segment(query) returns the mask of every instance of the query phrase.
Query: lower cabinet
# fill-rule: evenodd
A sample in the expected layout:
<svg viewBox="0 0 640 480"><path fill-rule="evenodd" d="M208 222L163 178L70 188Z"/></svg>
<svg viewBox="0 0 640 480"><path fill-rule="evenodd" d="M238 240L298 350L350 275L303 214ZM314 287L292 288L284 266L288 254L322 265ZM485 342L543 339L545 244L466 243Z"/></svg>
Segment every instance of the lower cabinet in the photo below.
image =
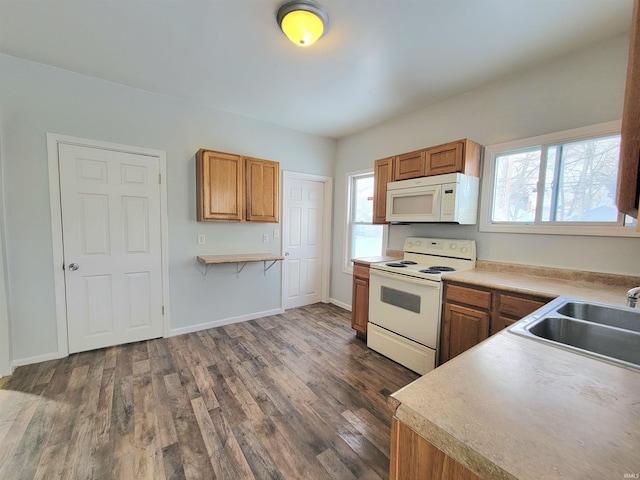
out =
<svg viewBox="0 0 640 480"><path fill-rule="evenodd" d="M444 480L477 480L478 476L458 462L444 453L419 435L405 424L393 417L391 431L390 472L389 480L410 480L421 479Z"/></svg>
<svg viewBox="0 0 640 480"><path fill-rule="evenodd" d="M490 316L488 312L451 303L447 303L444 307L444 315L448 318L449 332L449 341L447 345L448 349L447 357L452 358L488 338L489 334Z"/></svg>
<svg viewBox="0 0 640 480"><path fill-rule="evenodd" d="M555 297L534 295L521 295L511 292L459 283L449 282L445 280L444 285L440 355L440 364L445 362L465 351L541 307Z"/></svg>
<svg viewBox="0 0 640 480"><path fill-rule="evenodd" d="M357 337L366 338L367 334L367 329L369 305L369 265L354 263L353 272L352 305L352 318L351 327L355 330Z"/></svg>

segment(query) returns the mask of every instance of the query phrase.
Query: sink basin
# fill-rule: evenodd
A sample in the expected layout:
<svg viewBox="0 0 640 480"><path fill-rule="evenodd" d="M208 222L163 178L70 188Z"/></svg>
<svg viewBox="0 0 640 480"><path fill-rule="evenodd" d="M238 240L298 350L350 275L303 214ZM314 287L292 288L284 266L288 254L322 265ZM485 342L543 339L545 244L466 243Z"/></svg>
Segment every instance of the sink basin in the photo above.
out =
<svg viewBox="0 0 640 480"><path fill-rule="evenodd" d="M640 369L640 310L589 302L561 297L553 301L524 318L509 328L510 332L560 348L601 360L631 368Z"/></svg>
<svg viewBox="0 0 640 480"><path fill-rule="evenodd" d="M610 328L597 324L567 318L553 317L545 317L530 327L529 332L537 337L580 349L584 351L640 366L640 333L616 328Z"/></svg>
<svg viewBox="0 0 640 480"><path fill-rule="evenodd" d="M613 308L597 304L593 304L582 302L568 302L556 311L560 314L594 323L640 332L640 315L638 311L632 310Z"/></svg>

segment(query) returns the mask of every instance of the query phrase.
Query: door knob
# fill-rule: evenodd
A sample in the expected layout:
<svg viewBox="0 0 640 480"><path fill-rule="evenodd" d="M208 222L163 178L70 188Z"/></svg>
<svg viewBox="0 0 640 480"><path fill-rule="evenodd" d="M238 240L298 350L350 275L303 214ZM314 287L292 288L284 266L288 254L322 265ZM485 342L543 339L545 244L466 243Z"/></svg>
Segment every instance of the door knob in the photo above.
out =
<svg viewBox="0 0 640 480"><path fill-rule="evenodd" d="M70 263L68 267L70 271L74 271L78 270L79 266L77 263Z"/></svg>
<svg viewBox="0 0 640 480"><path fill-rule="evenodd" d="M285 252L285 256L289 256L289 252Z"/></svg>

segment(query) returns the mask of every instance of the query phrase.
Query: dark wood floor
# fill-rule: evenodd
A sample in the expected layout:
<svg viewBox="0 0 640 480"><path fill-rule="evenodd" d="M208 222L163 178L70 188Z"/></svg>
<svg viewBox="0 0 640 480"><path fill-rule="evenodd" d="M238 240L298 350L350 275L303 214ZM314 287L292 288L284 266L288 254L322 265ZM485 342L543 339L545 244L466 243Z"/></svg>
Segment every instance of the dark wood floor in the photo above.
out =
<svg viewBox="0 0 640 480"><path fill-rule="evenodd" d="M387 395L417 378L416 374L366 348L350 328L349 312L332 305L315 304L278 315L189 334L71 355L64 359L18 368L0 394L0 479L212 479L216 478L239 479L384 479L388 478L390 413L385 405Z"/></svg>

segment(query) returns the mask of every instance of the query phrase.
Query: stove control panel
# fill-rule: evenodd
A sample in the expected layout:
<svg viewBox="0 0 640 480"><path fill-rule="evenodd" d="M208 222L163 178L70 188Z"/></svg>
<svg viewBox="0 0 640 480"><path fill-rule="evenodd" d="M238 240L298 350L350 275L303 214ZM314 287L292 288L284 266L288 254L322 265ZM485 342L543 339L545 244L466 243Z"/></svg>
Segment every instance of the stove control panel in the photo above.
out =
<svg viewBox="0 0 640 480"><path fill-rule="evenodd" d="M475 240L445 239L437 239L418 237L406 237L404 245L403 252L414 253L440 255L460 258L471 259L475 261L476 255Z"/></svg>

